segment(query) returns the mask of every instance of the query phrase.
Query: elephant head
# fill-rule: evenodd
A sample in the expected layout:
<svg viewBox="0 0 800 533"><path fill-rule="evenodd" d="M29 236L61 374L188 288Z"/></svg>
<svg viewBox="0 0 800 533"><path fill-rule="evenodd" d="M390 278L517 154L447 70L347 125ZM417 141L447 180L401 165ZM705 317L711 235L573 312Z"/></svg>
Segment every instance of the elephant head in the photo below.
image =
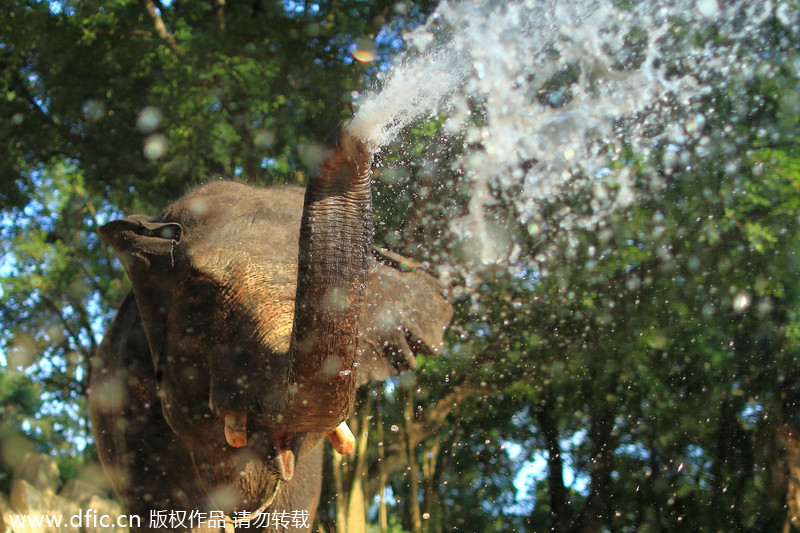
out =
<svg viewBox="0 0 800 533"><path fill-rule="evenodd" d="M258 508L274 491L277 480L292 480L299 453L326 432L340 451L348 451L348 438L338 429L351 412L357 385L412 366L415 349L436 349L452 311L432 277L420 272L401 272L388 261L376 261L371 246L373 228L370 183L372 152L344 131L304 193L297 187L259 189L231 182L214 182L188 194L156 218L133 216L104 225L100 233L112 245L132 281L135 308L147 346L149 369L133 372L115 382L131 397L147 381L154 397L130 417L156 416L146 410L159 403L162 418L190 456L204 493L225 510ZM99 353L91 388L104 391L103 375L134 367L133 333L124 340L112 329ZM107 452L98 447L106 463L113 462L120 438L107 436ZM96 392L92 410L101 413L115 410ZM122 431L125 439L134 439L130 423ZM110 425L110 419L97 415L97 426Z"/></svg>

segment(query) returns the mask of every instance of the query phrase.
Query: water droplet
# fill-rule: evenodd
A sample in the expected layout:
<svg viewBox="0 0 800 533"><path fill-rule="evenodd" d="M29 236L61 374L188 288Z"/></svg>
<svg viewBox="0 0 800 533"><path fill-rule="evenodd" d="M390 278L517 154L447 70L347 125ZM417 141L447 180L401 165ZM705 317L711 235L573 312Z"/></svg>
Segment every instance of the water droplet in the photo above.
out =
<svg viewBox="0 0 800 533"><path fill-rule="evenodd" d="M145 157L150 160L155 160L164 156L168 147L168 140L163 134L154 134L147 137L144 142L143 152Z"/></svg>
<svg viewBox="0 0 800 533"><path fill-rule="evenodd" d="M261 149L265 149L269 148L274 144L275 140L275 135L269 130L262 129L257 131L255 135L253 140L255 146Z"/></svg>
<svg viewBox="0 0 800 533"><path fill-rule="evenodd" d="M11 369L23 369L32 364L38 351L38 346L33 336L27 333L19 333L14 336L10 349L7 354L8 367Z"/></svg>
<svg viewBox="0 0 800 533"><path fill-rule="evenodd" d="M159 108L152 106L148 106L143 108L137 117L136 124L138 131L144 134L149 134L155 132L160 125L163 117L161 110Z"/></svg>
<svg viewBox="0 0 800 533"><path fill-rule="evenodd" d="M89 99L84 103L83 110L84 116L87 120L92 121L100 119L106 112L107 107L105 101L98 99Z"/></svg>
<svg viewBox="0 0 800 533"><path fill-rule="evenodd" d="M717 16L719 12L719 6L717 0L698 0L696 6L700 14L708 18L713 18Z"/></svg>
<svg viewBox="0 0 800 533"><path fill-rule="evenodd" d="M352 52L353 58L360 62L371 62L376 59L375 44L373 40L365 38L361 38L357 43L355 48Z"/></svg>
<svg viewBox="0 0 800 533"><path fill-rule="evenodd" d="M740 313L745 311L749 306L751 302L751 299L749 294L743 292L739 292L734 298L732 304L734 311Z"/></svg>

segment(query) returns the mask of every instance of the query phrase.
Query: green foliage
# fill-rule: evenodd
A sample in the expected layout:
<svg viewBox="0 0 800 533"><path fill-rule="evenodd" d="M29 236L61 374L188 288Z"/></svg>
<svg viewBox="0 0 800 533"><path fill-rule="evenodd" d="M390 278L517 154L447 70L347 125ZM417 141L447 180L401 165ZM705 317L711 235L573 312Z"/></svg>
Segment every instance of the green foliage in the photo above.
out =
<svg viewBox="0 0 800 533"><path fill-rule="evenodd" d="M99 207L103 216L110 215L111 207L88 197L81 174L71 165L66 164L39 171L32 171L28 178L29 205L22 209L9 209L4 212L3 239L3 255L0 310L3 338L0 344L5 355L5 366L11 372L17 372L41 386L40 408L32 420L32 412L8 413L6 420L17 427L24 421L29 427L28 432L50 450L71 454L82 448L88 438L88 426L85 420L86 365L99 340L98 320L108 320L111 311L100 307L100 294L114 301L120 300L124 289L119 270L113 266L106 250L101 247L97 233Z"/></svg>

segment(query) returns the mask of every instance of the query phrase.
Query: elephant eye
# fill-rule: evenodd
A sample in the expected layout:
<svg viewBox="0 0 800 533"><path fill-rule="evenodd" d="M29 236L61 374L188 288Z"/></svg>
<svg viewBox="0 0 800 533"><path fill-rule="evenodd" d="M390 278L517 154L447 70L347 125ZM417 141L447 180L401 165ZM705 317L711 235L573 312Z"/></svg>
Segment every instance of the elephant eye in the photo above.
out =
<svg viewBox="0 0 800 533"><path fill-rule="evenodd" d="M183 303L182 308L183 312L183 316L178 318L188 332L199 331L208 326L211 322L214 314L216 303L216 293L214 285L210 282L202 280L192 283L182 295Z"/></svg>

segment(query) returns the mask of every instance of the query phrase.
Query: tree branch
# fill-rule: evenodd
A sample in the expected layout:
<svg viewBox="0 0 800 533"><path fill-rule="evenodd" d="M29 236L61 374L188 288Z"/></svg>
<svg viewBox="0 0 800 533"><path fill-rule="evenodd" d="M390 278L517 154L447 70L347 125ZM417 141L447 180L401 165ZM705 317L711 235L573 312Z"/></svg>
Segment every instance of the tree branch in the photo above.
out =
<svg viewBox="0 0 800 533"><path fill-rule="evenodd" d="M226 0L214 0L214 6L215 14L217 21L217 31L218 37L222 37L226 33L225 12Z"/></svg>
<svg viewBox="0 0 800 533"><path fill-rule="evenodd" d="M165 45L175 54L182 57L185 53L182 47L177 42L172 34L168 31L158 10L153 0L142 0L147 11L154 23L156 33Z"/></svg>
<svg viewBox="0 0 800 533"><path fill-rule="evenodd" d="M384 454L381 464L386 474L394 471L402 465L406 457L405 446L415 447L436 434L449 415L464 401L470 397L480 394L486 395L501 394L500 390L495 390L464 381L462 384L455 386L452 391L437 402L434 406L423 411L422 419L418 422L412 422L407 425L409 434L407 440L396 441L390 445L384 441ZM379 476L374 473L378 465L371 465L369 479L366 492L368 497L377 493L379 486Z"/></svg>
<svg viewBox="0 0 800 533"><path fill-rule="evenodd" d="M73 330L67 318L63 315L62 310L56 303L54 300L47 295L42 293L40 297L42 301L56 316L61 323L63 329L73 341L75 345L75 349L87 358L91 355L81 341L78 333Z"/></svg>

